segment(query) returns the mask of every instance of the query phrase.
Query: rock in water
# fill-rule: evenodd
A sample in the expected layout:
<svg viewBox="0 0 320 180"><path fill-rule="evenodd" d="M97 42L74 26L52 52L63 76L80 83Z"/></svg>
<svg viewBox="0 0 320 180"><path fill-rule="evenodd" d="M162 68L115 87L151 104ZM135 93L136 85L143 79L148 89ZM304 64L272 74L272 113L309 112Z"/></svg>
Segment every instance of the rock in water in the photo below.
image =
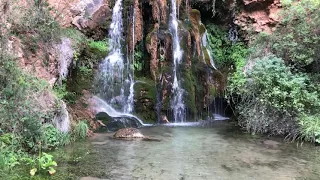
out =
<svg viewBox="0 0 320 180"><path fill-rule="evenodd" d="M145 137L138 129L134 128L123 128L125 129L121 129L117 131L114 135L115 138L145 138Z"/></svg>

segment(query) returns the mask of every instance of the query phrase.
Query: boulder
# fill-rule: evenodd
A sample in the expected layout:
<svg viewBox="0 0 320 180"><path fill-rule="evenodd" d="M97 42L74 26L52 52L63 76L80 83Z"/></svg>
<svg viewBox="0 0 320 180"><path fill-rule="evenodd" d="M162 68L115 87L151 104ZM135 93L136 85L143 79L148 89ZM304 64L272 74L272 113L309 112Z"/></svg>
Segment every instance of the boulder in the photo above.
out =
<svg viewBox="0 0 320 180"><path fill-rule="evenodd" d="M146 136L144 136L138 129L134 128L122 128L124 129L120 129L114 134L114 138L119 139L125 140L140 139L144 141L154 141L159 142L162 140L157 138Z"/></svg>
<svg viewBox="0 0 320 180"><path fill-rule="evenodd" d="M78 28L78 29L86 34L95 38L99 38L103 39L105 37L105 33L109 27L108 23L112 22L111 21L112 15L112 11L109 6L109 1L105 0L81 0L81 1L73 5L73 6L70 11L71 11L74 17L73 16L72 24Z"/></svg>
<svg viewBox="0 0 320 180"><path fill-rule="evenodd" d="M119 129L114 135L115 138L142 138L146 137L137 129L135 128L122 128L124 129Z"/></svg>

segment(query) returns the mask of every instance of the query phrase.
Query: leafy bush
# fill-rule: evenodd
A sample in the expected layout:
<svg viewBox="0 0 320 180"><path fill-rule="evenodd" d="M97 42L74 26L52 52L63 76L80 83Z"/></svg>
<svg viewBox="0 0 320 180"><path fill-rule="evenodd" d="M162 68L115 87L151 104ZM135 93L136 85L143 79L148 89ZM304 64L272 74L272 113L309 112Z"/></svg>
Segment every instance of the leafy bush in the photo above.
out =
<svg viewBox="0 0 320 180"><path fill-rule="evenodd" d="M4 68L1 68L0 79L5 79L4 81L0 80L0 128L6 133L10 132L15 133L23 138L21 143L27 148L31 148L39 141L41 134L41 120L45 118L45 117L50 118L51 114L50 110L43 110L40 106L38 102L38 98L42 96L42 94L48 90L47 84L40 80L32 76L27 74L20 69L16 64L15 60L12 59L11 60L9 54L7 59L0 59L0 65Z"/></svg>
<svg viewBox="0 0 320 180"><path fill-rule="evenodd" d="M207 26L208 34L208 44L210 47L211 51L211 55L214 59L214 61L218 69L224 68L228 68L234 65L235 65L236 62L246 58L248 51L246 47L242 42L238 42L234 43L230 41L227 37L228 32L214 25L209 25Z"/></svg>
<svg viewBox="0 0 320 180"><path fill-rule="evenodd" d="M299 116L299 124L301 128L301 138L309 141L314 142L320 143L320 114L310 115L312 114L304 114L304 113Z"/></svg>
<svg viewBox="0 0 320 180"><path fill-rule="evenodd" d="M134 56L135 60L134 65L133 64L135 70L138 71L142 71L143 69L144 62L143 59L143 55L142 51L138 50L140 51L135 51Z"/></svg>
<svg viewBox="0 0 320 180"><path fill-rule="evenodd" d="M250 132L255 133L285 134L291 137L295 137L299 134L298 117L301 113L316 113L320 106L320 94L316 86L313 85L309 77L301 73L292 73L293 70L286 66L283 60L274 56L268 56L261 59L257 59L255 64L252 69L245 74L239 75L238 79L230 81L229 90L231 100L237 104L237 108L239 115L239 124L244 127Z"/></svg>
<svg viewBox="0 0 320 180"><path fill-rule="evenodd" d="M61 85L56 84L53 89L54 92L56 96L60 99L65 101L69 103L74 103L76 99L76 94L73 92L68 91L67 89L67 85L65 81L63 81Z"/></svg>
<svg viewBox="0 0 320 180"><path fill-rule="evenodd" d="M25 152L21 149L20 140L15 134L9 133L7 133L0 136L0 169L6 170L10 170L15 167L15 166L20 165L20 160L28 156L26 152Z"/></svg>
<svg viewBox="0 0 320 180"><path fill-rule="evenodd" d="M71 141L71 137L70 133L67 133L61 132L51 124L47 124L42 127L43 128L42 145L42 149L47 150L51 150L56 148L60 146L64 146L69 144Z"/></svg>
<svg viewBox="0 0 320 180"><path fill-rule="evenodd" d="M57 163L53 160L53 156L49 154L40 152L38 157L34 158L26 157L28 158L23 158L23 161L27 163L30 167L31 165L30 175L33 176L38 172L46 171L51 175L55 173L57 171L53 168L57 166Z"/></svg>
<svg viewBox="0 0 320 180"><path fill-rule="evenodd" d="M282 0L281 3L284 6L280 14L281 18L281 25L270 35L263 34L262 38L254 43L253 46L260 46L255 48L253 54L264 55L263 51L270 51L278 57L280 57L288 64L293 66L297 69L304 72L310 71L314 66L318 66L312 71L319 72L320 66L319 67L320 61L319 57L320 51L320 2L316 0L303 0L299 1L295 0Z"/></svg>

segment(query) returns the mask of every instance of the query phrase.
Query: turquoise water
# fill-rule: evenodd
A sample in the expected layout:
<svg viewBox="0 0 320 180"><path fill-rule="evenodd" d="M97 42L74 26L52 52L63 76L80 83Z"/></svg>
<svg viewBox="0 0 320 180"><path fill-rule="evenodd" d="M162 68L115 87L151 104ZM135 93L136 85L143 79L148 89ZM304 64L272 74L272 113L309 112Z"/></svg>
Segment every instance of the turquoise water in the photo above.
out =
<svg viewBox="0 0 320 180"><path fill-rule="evenodd" d="M129 180L133 179L160 180L206 180L241 180L254 179L263 180L320 179L320 153L319 148L309 144L289 143L282 140L284 138L272 138L256 136L252 136L244 133L230 124L226 124L222 123L212 128L188 127L174 127L164 126L141 128L143 134L161 139L159 142L136 140L116 140L112 138L113 133L105 133L97 134L89 140L85 142L79 142L59 150L55 152L58 164L57 174L47 179L80 179L85 180L100 179Z"/></svg>

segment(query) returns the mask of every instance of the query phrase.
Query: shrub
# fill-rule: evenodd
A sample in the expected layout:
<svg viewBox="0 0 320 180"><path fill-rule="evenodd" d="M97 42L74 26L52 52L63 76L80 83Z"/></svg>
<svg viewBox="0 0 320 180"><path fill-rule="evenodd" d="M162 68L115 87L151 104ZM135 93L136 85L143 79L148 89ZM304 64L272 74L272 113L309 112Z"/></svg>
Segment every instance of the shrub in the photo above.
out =
<svg viewBox="0 0 320 180"><path fill-rule="evenodd" d="M230 97L237 105L237 110L239 114L239 124L250 132L255 133L285 134L295 138L299 134L298 117L301 113L315 113L320 107L320 94L316 86L313 85L309 77L301 73L292 73L293 70L286 66L283 60L274 56L268 56L261 59L256 60L256 64L254 65L252 70L241 76L236 80L230 81L229 88Z"/></svg>
<svg viewBox="0 0 320 180"><path fill-rule="evenodd" d="M214 59L214 61L218 69L225 68L229 68L234 65L238 61L242 60L243 59L247 56L248 52L247 47L241 42L232 43L227 37L228 32L214 25L209 25L207 26L208 34L208 43L209 47L211 50L211 55Z"/></svg>
<svg viewBox="0 0 320 180"><path fill-rule="evenodd" d="M320 143L320 114L313 114L315 115L310 114L306 114L302 113L299 117L299 123L301 130L301 138L308 141Z"/></svg>
<svg viewBox="0 0 320 180"><path fill-rule="evenodd" d="M58 129L56 129L53 125L49 124L42 126L43 132L43 134L41 139L43 143L42 144L42 149L47 150L47 149L50 150L54 149L60 145L60 134L61 134Z"/></svg>
<svg viewBox="0 0 320 180"><path fill-rule="evenodd" d="M87 124L84 120L80 121L75 125L75 126L73 130L73 134L75 139L84 139L88 136L87 135L89 128Z"/></svg>
<svg viewBox="0 0 320 180"><path fill-rule="evenodd" d="M38 172L45 172L47 171L50 175L55 174L56 170L53 168L57 166L57 163L53 160L53 156L49 154L40 152L38 157L34 158L27 157L22 159L25 162L31 167L30 174L32 176L33 176Z"/></svg>
<svg viewBox="0 0 320 180"><path fill-rule="evenodd" d="M281 57L288 65L292 65L297 69L304 72L310 71L315 65L319 65L320 61L319 57L320 51L320 3L316 0L303 0L299 1L293 0L282 0L281 3L284 6L280 14L281 18L281 25L270 35L263 34L264 38L260 37L260 41L256 41L253 45L259 47L254 49L257 52L252 54L265 54L262 52L266 50L270 51L278 57ZM319 67L317 67L313 72L319 71Z"/></svg>

